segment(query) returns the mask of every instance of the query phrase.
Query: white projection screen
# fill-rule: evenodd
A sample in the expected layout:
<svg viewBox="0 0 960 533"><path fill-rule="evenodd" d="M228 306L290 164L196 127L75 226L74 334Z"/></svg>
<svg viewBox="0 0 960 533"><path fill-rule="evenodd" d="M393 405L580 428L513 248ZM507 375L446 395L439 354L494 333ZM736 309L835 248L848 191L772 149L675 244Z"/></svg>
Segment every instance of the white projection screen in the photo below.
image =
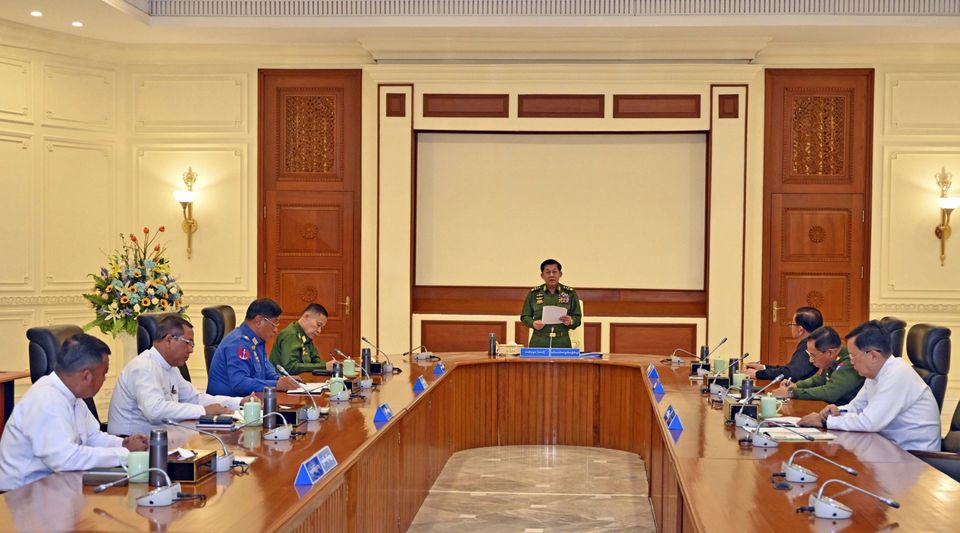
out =
<svg viewBox="0 0 960 533"><path fill-rule="evenodd" d="M704 134L557 134L419 133L417 144L416 208L416 284L423 286L531 286L539 283L539 261L554 257L563 264L564 280L575 287L704 290L706 138Z"/></svg>

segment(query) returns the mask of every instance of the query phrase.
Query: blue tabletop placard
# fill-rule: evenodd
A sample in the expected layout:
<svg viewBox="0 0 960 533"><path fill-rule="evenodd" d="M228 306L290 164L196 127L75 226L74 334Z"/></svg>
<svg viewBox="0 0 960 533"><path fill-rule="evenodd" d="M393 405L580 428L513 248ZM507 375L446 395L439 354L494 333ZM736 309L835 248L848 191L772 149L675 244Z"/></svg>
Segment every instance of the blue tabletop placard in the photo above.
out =
<svg viewBox="0 0 960 533"><path fill-rule="evenodd" d="M434 374L435 376L439 376L445 373L445 367L443 363L441 362L437 362L434 367Z"/></svg>
<svg viewBox="0 0 960 533"><path fill-rule="evenodd" d="M328 445L324 447L301 464L294 482L295 485L313 485L321 478L332 470L337 466L337 462Z"/></svg>
<svg viewBox="0 0 960 533"><path fill-rule="evenodd" d="M378 408L375 414L374 418L374 422L386 422L393 418L394 414L391 409L387 403L382 403Z"/></svg>
<svg viewBox="0 0 960 533"><path fill-rule="evenodd" d="M654 382L659 380L659 374L655 367L652 363L647 366L647 374L650 381Z"/></svg>
<svg viewBox="0 0 960 533"><path fill-rule="evenodd" d="M655 395L659 395L661 396L665 394L665 391L662 385L659 381L655 382L655 383L653 387L653 391Z"/></svg>
<svg viewBox="0 0 960 533"><path fill-rule="evenodd" d="M672 405L670 405L663 416L669 430L681 430L682 432L683 427L679 416L675 410Z"/></svg>
<svg viewBox="0 0 960 533"><path fill-rule="evenodd" d="M580 350L576 348L536 348L522 347L520 351L520 358L576 358L580 357Z"/></svg>
<svg viewBox="0 0 960 533"><path fill-rule="evenodd" d="M423 376L419 376L415 381L413 385L413 389L414 393L418 394L424 391L428 386L428 384Z"/></svg>

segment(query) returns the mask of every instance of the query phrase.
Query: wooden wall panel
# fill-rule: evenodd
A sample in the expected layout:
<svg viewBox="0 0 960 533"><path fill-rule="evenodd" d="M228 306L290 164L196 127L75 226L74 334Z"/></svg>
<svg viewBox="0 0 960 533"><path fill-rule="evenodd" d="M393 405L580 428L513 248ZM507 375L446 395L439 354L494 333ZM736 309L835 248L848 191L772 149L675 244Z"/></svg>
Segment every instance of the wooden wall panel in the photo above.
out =
<svg viewBox="0 0 960 533"><path fill-rule="evenodd" d="M614 323L610 325L610 353L619 353L649 354L658 355L668 355L678 347L695 353L696 347L696 324L636 324Z"/></svg>
<svg viewBox="0 0 960 533"><path fill-rule="evenodd" d="M652 455L652 438L659 430L656 425L656 419L655 408L648 394L644 392L638 396L638 408L639 454L643 460L648 483L648 495L650 490Z"/></svg>
<svg viewBox="0 0 960 533"><path fill-rule="evenodd" d="M674 463L664 452L662 487L663 489L663 504L662 509L663 515L659 531L663 533L678 533L682 531L682 507L679 492L678 479Z"/></svg>
<svg viewBox="0 0 960 533"><path fill-rule="evenodd" d="M734 119L739 118L739 96L734 94L722 94L718 96L718 118L723 119Z"/></svg>
<svg viewBox="0 0 960 533"><path fill-rule="evenodd" d="M574 95L552 94L530 94L526 95L518 95L518 117L559 118L604 118L604 95Z"/></svg>
<svg viewBox="0 0 960 533"><path fill-rule="evenodd" d="M504 118L509 116L509 94L423 94L423 117L493 117Z"/></svg>
<svg viewBox="0 0 960 533"><path fill-rule="evenodd" d="M495 333L498 342L506 343L506 322L482 321L457 321L423 320L421 324L421 344L428 347L432 352L450 352L481 351L486 353L488 349L489 333Z"/></svg>
<svg viewBox="0 0 960 533"><path fill-rule="evenodd" d="M316 532L323 533L345 532L349 530L343 518L353 513L348 513L348 484L341 479L339 487L323 499L321 504L294 529L297 533L312 533Z"/></svg>
<svg viewBox="0 0 960 533"><path fill-rule="evenodd" d="M413 521L422 503L427 496L436 476L433 459L430 429L431 424L430 409L430 400L420 402L400 420L400 441L399 506L399 529L404 532Z"/></svg>
<svg viewBox="0 0 960 533"><path fill-rule="evenodd" d="M386 96L386 106L385 115L388 117L404 117L406 114L406 93L388 93Z"/></svg>
<svg viewBox="0 0 960 533"><path fill-rule="evenodd" d="M530 329L526 325L519 321L515 321L515 342L523 346L527 346L529 341Z"/></svg>
<svg viewBox="0 0 960 533"><path fill-rule="evenodd" d="M582 324L584 331L584 344L583 351L592 352L601 352L601 323L595 323L587 322Z"/></svg>
<svg viewBox="0 0 960 533"><path fill-rule="evenodd" d="M693 290L613 289L602 289L586 288L577 290L579 296L589 307L589 313L593 316L619 316L638 317L657 316L706 317L706 292ZM432 286L413 286L413 312L422 314L443 313L496 315L503 314L519 314L525 297L530 292L530 287Z"/></svg>
<svg viewBox="0 0 960 533"><path fill-rule="evenodd" d="M443 419L436 414L432 417L437 420L444 420L444 440L449 440L452 446L452 452L473 448L498 445L498 405L500 398L498 394L498 365L475 365L458 368L450 381L448 392L451 400L445 404L446 410ZM438 404L434 402L435 409Z"/></svg>
<svg viewBox="0 0 960 533"><path fill-rule="evenodd" d="M676 95L614 95L614 107L613 114L614 118L701 118L701 94L678 94Z"/></svg>
<svg viewBox="0 0 960 533"><path fill-rule="evenodd" d="M599 399L598 433L599 439L598 446L641 454L641 410L648 407L642 405L640 398L646 397L647 393L642 382L645 377L643 369L610 366L600 368L598 393Z"/></svg>
<svg viewBox="0 0 960 533"><path fill-rule="evenodd" d="M356 494L357 516L356 530L366 532L394 532L398 531L399 509L398 497L400 476L399 459L399 425L394 425L374 443L369 448L356 464L356 483L350 487L351 501Z"/></svg>
<svg viewBox="0 0 960 533"><path fill-rule="evenodd" d="M519 364L499 365L498 386L498 417L500 433L500 445L533 444L549 444L591 446L596 445L595 431L597 392L597 369L592 365L570 365L550 363Z"/></svg>
<svg viewBox="0 0 960 533"><path fill-rule="evenodd" d="M653 421L653 436L651 440L650 468L648 474L649 478L649 495L652 505L653 512L658 531L662 530L664 526L663 520L664 514L663 508L664 503L663 471L665 462L669 461L664 449L664 442L657 421Z"/></svg>

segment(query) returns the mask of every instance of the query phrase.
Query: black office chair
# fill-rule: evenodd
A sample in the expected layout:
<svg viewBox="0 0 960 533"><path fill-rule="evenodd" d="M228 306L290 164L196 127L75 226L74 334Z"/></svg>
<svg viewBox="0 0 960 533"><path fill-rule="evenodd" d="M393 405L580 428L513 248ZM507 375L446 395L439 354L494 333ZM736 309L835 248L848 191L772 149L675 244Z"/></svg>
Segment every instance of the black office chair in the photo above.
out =
<svg viewBox="0 0 960 533"><path fill-rule="evenodd" d="M138 326L137 331L137 353L139 354L153 346L156 335L159 322L169 316L179 316L179 313L173 312L168 313L160 313L142 314L137 317ZM188 381L191 381L189 370L185 364L178 367L182 376Z"/></svg>
<svg viewBox="0 0 960 533"><path fill-rule="evenodd" d="M950 339L951 329L930 324L916 324L909 329L906 341L906 351L915 371L920 375L930 388L941 411L947 384L947 376L950 364L951 343Z"/></svg>
<svg viewBox="0 0 960 533"><path fill-rule="evenodd" d="M236 327L236 317L234 309L231 306L225 305L207 307L202 309L203 323L203 334L204 352L206 367L209 373L211 361L218 347L224 336Z"/></svg>
<svg viewBox="0 0 960 533"><path fill-rule="evenodd" d="M892 351L894 356L902 358L906 331L906 322L895 317L889 316L880 319L881 326L890 334Z"/></svg>
<svg viewBox="0 0 960 533"><path fill-rule="evenodd" d="M924 452L916 451L911 453L931 465L960 483L960 402L958 402L947 434L942 440L940 452Z"/></svg>
<svg viewBox="0 0 960 533"><path fill-rule="evenodd" d="M28 347L31 383L35 383L40 378L53 372L56 366L56 359L57 353L65 340L72 336L84 332L78 325L55 325L54 326L29 328L26 333L29 343ZM105 426L100 420L96 406L92 398L86 398L84 400L93 416L101 425L101 430L106 431Z"/></svg>

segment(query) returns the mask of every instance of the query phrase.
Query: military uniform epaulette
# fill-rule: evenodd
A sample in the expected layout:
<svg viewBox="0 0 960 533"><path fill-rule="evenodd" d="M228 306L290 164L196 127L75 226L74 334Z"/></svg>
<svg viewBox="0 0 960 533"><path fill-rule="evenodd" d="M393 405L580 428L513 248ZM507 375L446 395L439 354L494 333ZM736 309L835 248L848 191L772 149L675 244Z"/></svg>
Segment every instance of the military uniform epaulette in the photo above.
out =
<svg viewBox="0 0 960 533"><path fill-rule="evenodd" d="M541 285L533 287L530 292L535 292L539 290L545 289L545 284L541 284Z"/></svg>

